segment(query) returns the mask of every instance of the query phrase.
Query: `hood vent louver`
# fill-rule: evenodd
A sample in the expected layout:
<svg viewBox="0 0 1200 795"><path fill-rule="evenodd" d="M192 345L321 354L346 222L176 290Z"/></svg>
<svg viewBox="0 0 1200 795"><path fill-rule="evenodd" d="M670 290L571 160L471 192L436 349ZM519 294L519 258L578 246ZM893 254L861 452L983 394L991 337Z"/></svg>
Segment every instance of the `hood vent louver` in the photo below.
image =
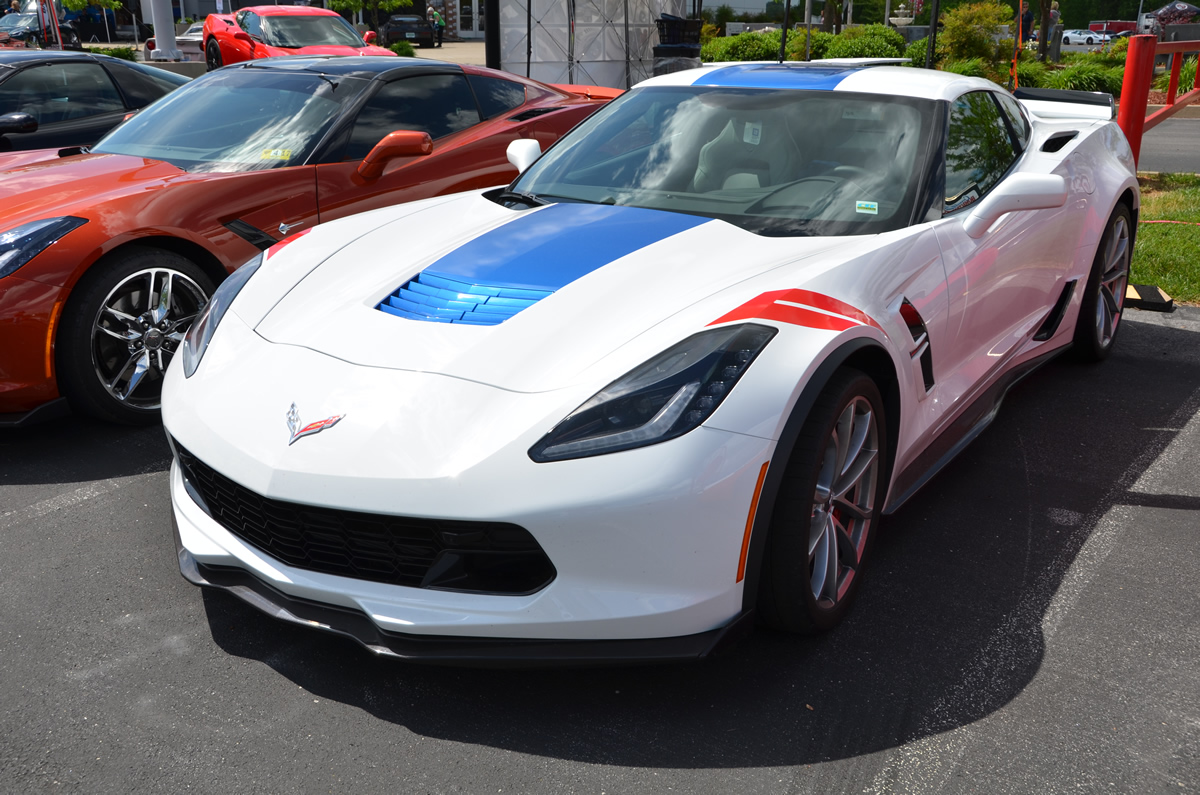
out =
<svg viewBox="0 0 1200 795"><path fill-rule="evenodd" d="M545 297L551 295L553 291L492 286L485 284L475 284L423 271L378 304L378 309L390 314L414 320L472 325L497 325Z"/></svg>

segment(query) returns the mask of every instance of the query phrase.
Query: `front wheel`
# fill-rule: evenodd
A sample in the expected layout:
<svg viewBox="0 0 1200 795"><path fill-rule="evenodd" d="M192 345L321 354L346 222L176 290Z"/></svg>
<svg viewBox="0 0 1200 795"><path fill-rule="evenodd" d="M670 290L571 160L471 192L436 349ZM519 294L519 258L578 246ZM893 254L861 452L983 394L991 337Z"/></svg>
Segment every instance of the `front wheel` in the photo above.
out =
<svg viewBox="0 0 1200 795"><path fill-rule="evenodd" d="M769 530L758 605L761 620L771 627L791 632L812 633L830 629L842 620L858 590L886 490L887 430L882 398L874 381L862 372L847 368L838 371L821 393L808 416L787 463Z"/></svg>
<svg viewBox="0 0 1200 795"><path fill-rule="evenodd" d="M207 43L205 48L206 64L206 71L212 71L222 68L223 62L220 47L215 38L210 38Z"/></svg>
<svg viewBox="0 0 1200 795"><path fill-rule="evenodd" d="M212 280L193 262L175 253L159 249L138 247L127 249L93 267L74 288L65 308L58 338L58 378L60 389L75 410L101 419L127 424L149 424L158 421L163 377L193 320L215 291Z"/></svg>
<svg viewBox="0 0 1200 795"><path fill-rule="evenodd" d="M1073 348L1078 359L1087 362L1099 362L1110 354L1120 326L1129 274L1132 250L1132 225L1130 211L1126 205L1119 202L1110 217L1100 241L1084 291L1074 334Z"/></svg>

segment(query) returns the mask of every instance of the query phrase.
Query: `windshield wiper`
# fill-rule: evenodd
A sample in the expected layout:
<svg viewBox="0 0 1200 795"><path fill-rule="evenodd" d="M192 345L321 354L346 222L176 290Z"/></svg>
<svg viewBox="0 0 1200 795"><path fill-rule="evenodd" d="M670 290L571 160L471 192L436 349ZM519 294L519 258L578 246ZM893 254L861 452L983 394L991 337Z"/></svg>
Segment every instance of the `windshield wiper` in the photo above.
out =
<svg viewBox="0 0 1200 795"><path fill-rule="evenodd" d="M515 201L524 203L532 207L547 205L549 203L532 194L507 189L496 195L496 200L501 201Z"/></svg>

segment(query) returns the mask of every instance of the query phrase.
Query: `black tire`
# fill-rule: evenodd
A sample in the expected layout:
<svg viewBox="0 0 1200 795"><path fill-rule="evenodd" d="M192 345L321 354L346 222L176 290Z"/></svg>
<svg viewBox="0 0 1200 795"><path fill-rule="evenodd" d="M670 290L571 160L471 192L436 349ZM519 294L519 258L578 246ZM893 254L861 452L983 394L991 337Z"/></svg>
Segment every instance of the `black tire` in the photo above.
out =
<svg viewBox="0 0 1200 795"><path fill-rule="evenodd" d="M843 619L859 589L885 497L888 467L888 436L882 396L873 380L860 371L846 368L837 371L816 400L788 459L768 534L757 605L760 621L770 627L789 632L810 634L831 629ZM857 452L853 452L855 431L863 433ZM836 552L831 566L821 562L831 560L821 550ZM845 463L840 485L835 470ZM839 436L848 440L839 446Z"/></svg>
<svg viewBox="0 0 1200 795"><path fill-rule="evenodd" d="M65 307L56 342L56 358L59 389L76 411L109 421L137 425L158 422L162 378L194 316L213 294L214 283L195 263L170 251L146 247L129 247L94 265L73 289Z"/></svg>
<svg viewBox="0 0 1200 795"><path fill-rule="evenodd" d="M1131 214L1126 204L1118 203L1110 216L1096 252L1084 290L1074 332L1073 351L1077 359L1084 362L1099 362L1109 356L1119 332L1129 275L1134 236Z"/></svg>
<svg viewBox="0 0 1200 795"><path fill-rule="evenodd" d="M215 38L210 37L205 47L206 67L206 71L213 71L220 68L224 65L219 45Z"/></svg>

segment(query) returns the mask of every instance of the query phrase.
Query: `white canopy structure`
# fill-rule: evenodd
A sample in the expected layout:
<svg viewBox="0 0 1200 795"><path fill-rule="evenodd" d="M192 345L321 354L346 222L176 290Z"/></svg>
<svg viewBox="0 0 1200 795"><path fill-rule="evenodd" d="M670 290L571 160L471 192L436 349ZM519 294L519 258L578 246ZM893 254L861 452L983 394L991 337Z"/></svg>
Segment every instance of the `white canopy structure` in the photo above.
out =
<svg viewBox="0 0 1200 795"><path fill-rule="evenodd" d="M627 88L653 75L653 48L658 42L656 20L664 13L683 16L686 0L500 0L500 45L502 69L546 82Z"/></svg>

